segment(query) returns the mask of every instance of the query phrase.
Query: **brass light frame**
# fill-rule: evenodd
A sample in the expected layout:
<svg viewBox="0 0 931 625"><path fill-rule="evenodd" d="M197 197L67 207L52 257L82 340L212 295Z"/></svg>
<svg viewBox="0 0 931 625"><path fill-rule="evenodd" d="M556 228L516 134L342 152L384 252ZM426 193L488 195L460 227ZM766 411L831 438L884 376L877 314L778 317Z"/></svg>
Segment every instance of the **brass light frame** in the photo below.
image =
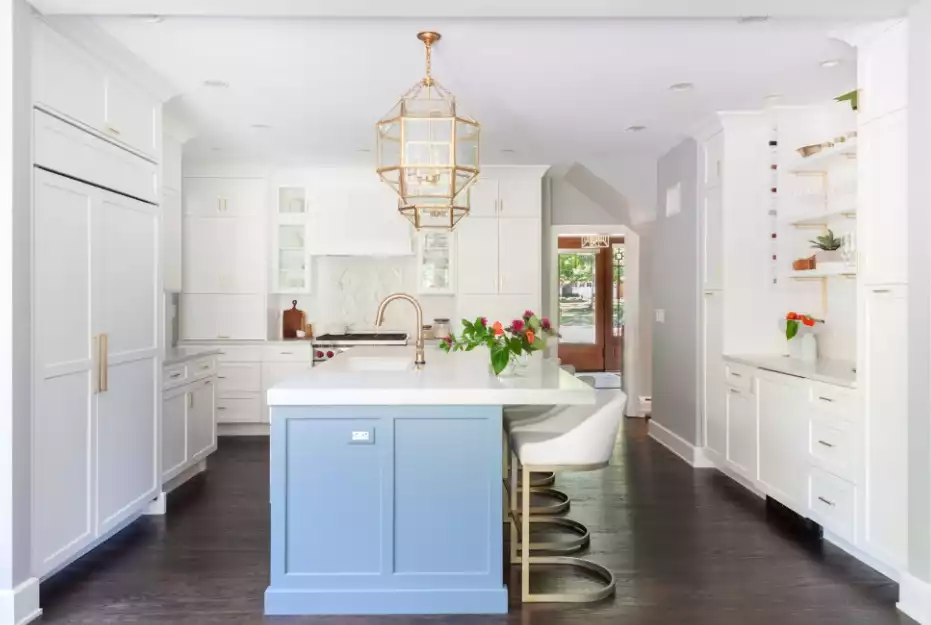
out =
<svg viewBox="0 0 931 625"><path fill-rule="evenodd" d="M460 220L470 214L470 188L479 177L479 141L481 124L458 111L455 97L431 76L431 48L442 36L437 32L425 31L418 33L417 38L425 44L426 75L405 93L387 115L376 123L376 137L378 146L376 171L382 181L389 185L399 196L398 212L413 224L416 230L428 229L452 231ZM442 128L443 121L448 123L449 140L416 142L405 141L406 128L419 122L429 122L428 132L432 137L435 127ZM412 162L411 149L415 144L427 148L430 154L447 142L449 147L448 157L442 164ZM473 163L463 164L457 151L464 141L472 142ZM399 144L390 150L397 158L386 163L387 147ZM436 192L425 192L422 186L433 186ZM434 109L430 110L429 104L434 102Z"/></svg>

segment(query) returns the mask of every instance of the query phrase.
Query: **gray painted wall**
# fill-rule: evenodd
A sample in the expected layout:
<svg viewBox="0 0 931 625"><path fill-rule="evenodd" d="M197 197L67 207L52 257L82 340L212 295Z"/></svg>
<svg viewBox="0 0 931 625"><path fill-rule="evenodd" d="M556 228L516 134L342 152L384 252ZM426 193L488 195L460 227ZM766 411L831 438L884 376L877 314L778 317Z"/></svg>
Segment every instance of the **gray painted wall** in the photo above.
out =
<svg viewBox="0 0 931 625"><path fill-rule="evenodd" d="M692 444L698 443L700 405L698 380L699 332L699 225L697 203L698 143L688 138L659 159L657 171L657 214L654 226L652 247L652 293L654 310L662 309L665 313L665 323L658 323L653 319L653 348L652 381L653 394L652 417L657 422ZM681 182L681 212L672 216L666 216L666 190Z"/></svg>

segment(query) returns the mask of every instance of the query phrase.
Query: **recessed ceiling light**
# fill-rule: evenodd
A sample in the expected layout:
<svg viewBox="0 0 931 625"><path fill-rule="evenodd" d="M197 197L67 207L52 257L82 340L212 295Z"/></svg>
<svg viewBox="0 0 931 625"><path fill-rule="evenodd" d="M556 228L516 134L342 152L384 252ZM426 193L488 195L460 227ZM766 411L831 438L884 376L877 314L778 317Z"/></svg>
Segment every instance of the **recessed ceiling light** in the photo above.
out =
<svg viewBox="0 0 931 625"><path fill-rule="evenodd" d="M214 79L203 80L203 85L207 87L214 88L229 88L229 83L225 81Z"/></svg>
<svg viewBox="0 0 931 625"><path fill-rule="evenodd" d="M152 23L154 24L163 22L163 16L159 15L153 15L143 16L143 20L148 23Z"/></svg>
<svg viewBox="0 0 931 625"><path fill-rule="evenodd" d="M694 88L694 84L689 82L683 82L681 83L677 83L673 84L668 88L672 91L688 91Z"/></svg>
<svg viewBox="0 0 931 625"><path fill-rule="evenodd" d="M516 153L516 150L514 149L509 148L505 148L500 150L500 153L504 153L511 154Z"/></svg>
<svg viewBox="0 0 931 625"><path fill-rule="evenodd" d="M256 129L266 130L271 128L271 126L267 124L261 123L257 123L255 124L251 124L251 128Z"/></svg>
<svg viewBox="0 0 931 625"><path fill-rule="evenodd" d="M764 101L771 103L777 102L781 100L783 96L780 94L770 94L766 96L765 95Z"/></svg>
<svg viewBox="0 0 931 625"><path fill-rule="evenodd" d="M356 149L356 152L363 153L367 153L371 152L371 149L369 148L360 148Z"/></svg>
<svg viewBox="0 0 931 625"><path fill-rule="evenodd" d="M228 148L224 147L216 146L211 147L212 151L217 152L227 151Z"/></svg>
<svg viewBox="0 0 931 625"><path fill-rule="evenodd" d="M841 64L841 59L827 59L820 63L821 67L826 68L832 68L837 66Z"/></svg>
<svg viewBox="0 0 931 625"><path fill-rule="evenodd" d="M761 23L765 22L769 20L769 16L763 15L752 15L748 16L742 16L737 19L738 23L743 24Z"/></svg>
<svg viewBox="0 0 931 625"><path fill-rule="evenodd" d="M627 133L628 132L638 132L642 131L646 129L646 126L642 125L632 125L626 128Z"/></svg>

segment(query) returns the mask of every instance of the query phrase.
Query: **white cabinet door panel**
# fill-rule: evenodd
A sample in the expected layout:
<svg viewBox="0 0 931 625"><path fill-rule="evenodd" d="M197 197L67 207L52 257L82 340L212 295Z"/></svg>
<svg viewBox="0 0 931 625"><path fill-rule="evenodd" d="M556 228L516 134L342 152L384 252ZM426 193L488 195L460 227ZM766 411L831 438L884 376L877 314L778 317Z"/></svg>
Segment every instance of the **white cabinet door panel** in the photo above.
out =
<svg viewBox="0 0 931 625"><path fill-rule="evenodd" d="M186 462L188 454L187 443L187 413L188 395L186 389L175 389L164 394L162 405L162 435L161 450L162 480L167 481L177 475Z"/></svg>
<svg viewBox="0 0 931 625"><path fill-rule="evenodd" d="M458 282L460 295L479 294L494 294L498 292L498 220L494 218L484 218L469 216L461 221L457 229Z"/></svg>
<svg viewBox="0 0 931 625"><path fill-rule="evenodd" d="M858 84L861 88L858 115L862 123L901 109L908 105L908 79L907 72L909 58L908 47L908 21L902 19L899 23L879 34L872 40L867 42L858 52Z"/></svg>
<svg viewBox="0 0 931 625"><path fill-rule="evenodd" d="M858 161L859 198L862 206L858 212L858 242L860 253L860 271L864 284L905 284L907 280L907 233L908 223L907 172L908 132L907 111L901 110L860 126Z"/></svg>
<svg viewBox="0 0 931 625"><path fill-rule="evenodd" d="M43 225L35 230L33 276L35 297L34 320L41 332L35 332L35 409L33 425L33 555L34 574L42 575L69 560L93 539L93 482L92 387L96 379L91 324L91 235L96 189L64 177L36 169L35 173L34 206L35 223ZM68 309L68 323L62 323L61 306Z"/></svg>
<svg viewBox="0 0 931 625"><path fill-rule="evenodd" d="M748 391L729 388L726 397L727 445L727 461L734 470L744 477L752 481L756 481L757 477L756 465L757 461L757 415L755 397Z"/></svg>
<svg viewBox="0 0 931 625"><path fill-rule="evenodd" d="M248 216L264 216L268 202L266 181L261 179L207 178L185 178L183 183L184 199L184 211L186 215L235 217Z"/></svg>
<svg viewBox="0 0 931 625"><path fill-rule="evenodd" d="M190 416L187 422L188 459L192 463L198 462L214 451L217 447L216 432L216 387L212 378L198 383L191 388L191 403Z"/></svg>
<svg viewBox="0 0 931 625"><path fill-rule="evenodd" d="M907 525L908 485L907 454L903 452L908 448L907 375L908 318L906 287L871 287L866 290L864 309L865 337L863 351L865 361L862 373L866 408L863 445L865 449L865 521L863 529L863 542L867 551L893 567L906 565L908 529Z"/></svg>
<svg viewBox="0 0 931 625"><path fill-rule="evenodd" d="M499 293L508 294L532 294L541 292L541 227L539 219L502 217L498 220L499 228L498 240L499 244L498 259Z"/></svg>
<svg viewBox="0 0 931 625"><path fill-rule="evenodd" d="M160 142L159 105L155 100L140 90L110 73L106 79L105 133L112 138L155 158L159 153Z"/></svg>
<svg viewBox="0 0 931 625"><path fill-rule="evenodd" d="M221 397L216 400L217 410L217 423L263 423L268 422L265 400L259 393L250 396L234 397Z"/></svg>
<svg viewBox="0 0 931 625"><path fill-rule="evenodd" d="M492 217L497 215L498 210L499 188L498 179L481 176L470 188L470 215L461 222L459 227L473 217Z"/></svg>
<svg viewBox="0 0 931 625"><path fill-rule="evenodd" d="M502 217L523 217L540 218L542 209L542 181L539 177L522 174L509 174L499 178L498 192L499 196L499 211Z"/></svg>
<svg viewBox="0 0 931 625"><path fill-rule="evenodd" d="M810 407L808 386L805 381L788 376L763 372L758 380L759 432L759 480L766 494L803 516L807 516L808 482L808 440Z"/></svg>
<svg viewBox="0 0 931 625"><path fill-rule="evenodd" d="M719 292L706 292L703 297L702 323L703 327L702 343L703 355L705 445L722 458L726 458L727 444L727 432L725 396L727 392L725 381L725 364L723 358L723 294Z"/></svg>
<svg viewBox="0 0 931 625"><path fill-rule="evenodd" d="M167 135L163 135L162 154L162 186L174 190L180 194L182 189L183 171L182 167L183 161L183 147L182 143Z"/></svg>
<svg viewBox="0 0 931 625"><path fill-rule="evenodd" d="M33 53L34 98L36 103L96 129L102 129L105 103L104 99L106 78L104 70L92 58L45 25L37 21L34 28Z"/></svg>
<svg viewBox="0 0 931 625"><path fill-rule="evenodd" d="M198 216L187 216L184 220L184 239L182 257L189 259L183 266L183 289L190 293L264 293L265 263L261 223L258 219L202 217Z"/></svg>
<svg viewBox="0 0 931 625"><path fill-rule="evenodd" d="M266 301L264 295L223 294L196 294L182 293L180 320L182 338L189 340L262 340L267 338L266 321Z"/></svg>
<svg viewBox="0 0 931 625"><path fill-rule="evenodd" d="M721 187L707 188L704 200L704 212L702 222L703 235L702 240L702 262L703 288L713 290L721 289L723 285L722 275L723 261L723 225L721 191Z"/></svg>
<svg viewBox="0 0 931 625"><path fill-rule="evenodd" d="M162 193L162 255L163 287L166 292L181 292L183 280L182 223L181 197L179 192L165 186Z"/></svg>

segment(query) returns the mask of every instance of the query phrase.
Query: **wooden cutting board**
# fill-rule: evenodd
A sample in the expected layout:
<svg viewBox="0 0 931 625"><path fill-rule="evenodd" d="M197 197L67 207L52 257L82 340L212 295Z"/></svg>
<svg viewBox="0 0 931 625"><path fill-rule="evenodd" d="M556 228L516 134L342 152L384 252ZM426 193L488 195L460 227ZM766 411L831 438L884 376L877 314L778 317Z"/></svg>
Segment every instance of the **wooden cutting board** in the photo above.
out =
<svg viewBox="0 0 931 625"><path fill-rule="evenodd" d="M305 322L305 313L297 308L297 300L292 300L292 308L284 311L282 319L282 338L289 339L297 338L297 330L304 330Z"/></svg>

